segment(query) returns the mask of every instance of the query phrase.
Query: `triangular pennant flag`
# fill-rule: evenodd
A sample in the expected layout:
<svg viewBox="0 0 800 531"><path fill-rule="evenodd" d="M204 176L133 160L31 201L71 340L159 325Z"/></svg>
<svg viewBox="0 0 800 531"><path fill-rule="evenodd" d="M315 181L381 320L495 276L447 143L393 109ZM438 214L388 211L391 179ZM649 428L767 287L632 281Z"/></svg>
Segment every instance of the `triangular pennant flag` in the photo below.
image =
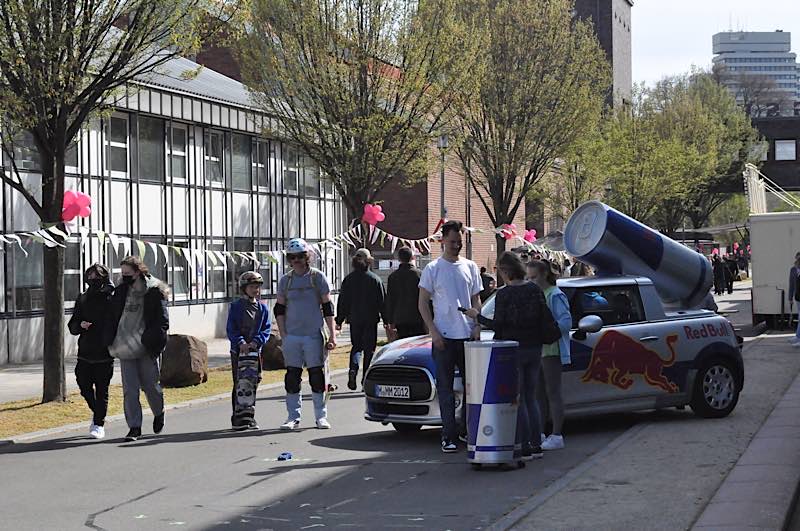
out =
<svg viewBox="0 0 800 531"><path fill-rule="evenodd" d="M26 258L28 255L27 251L23 248L20 237L14 234L8 234L7 237L12 240L19 246L20 249L24 254Z"/></svg>
<svg viewBox="0 0 800 531"><path fill-rule="evenodd" d="M212 267L216 267L218 263L218 261L216 255L213 251L205 251L205 253L212 265Z"/></svg>
<svg viewBox="0 0 800 531"><path fill-rule="evenodd" d="M139 253L139 256L143 261L146 254L146 249L145 242L139 240L135 240Z"/></svg>
<svg viewBox="0 0 800 531"><path fill-rule="evenodd" d="M131 255L132 240L128 237L119 237L120 241L122 242L123 248L123 255L127 257Z"/></svg>
<svg viewBox="0 0 800 531"><path fill-rule="evenodd" d="M34 233L42 239L44 244L48 247L65 247L65 245L57 241L50 233L43 229L39 229Z"/></svg>
<svg viewBox="0 0 800 531"><path fill-rule="evenodd" d="M179 252L181 252L188 263L189 265L193 267L193 266L194 258L193 260L191 249L190 249L186 247L179 247Z"/></svg>
<svg viewBox="0 0 800 531"><path fill-rule="evenodd" d="M158 248L156 244L152 242L147 242L148 246L150 247L152 252L154 256L154 265L158 266Z"/></svg>
<svg viewBox="0 0 800 531"><path fill-rule="evenodd" d="M381 230L380 241L380 246L383 247L385 243L385 239L387 235L388 234L382 231Z"/></svg>
<svg viewBox="0 0 800 531"><path fill-rule="evenodd" d="M80 245L83 246L87 241L90 231L87 227L81 226L79 227L80 241Z"/></svg>
<svg viewBox="0 0 800 531"><path fill-rule="evenodd" d="M392 244L391 247L391 251L392 255L393 255L396 249L398 243L398 239L390 236Z"/></svg>
<svg viewBox="0 0 800 531"><path fill-rule="evenodd" d="M369 232L368 237L370 240L371 241L376 228L375 226L370 224L369 227Z"/></svg>
<svg viewBox="0 0 800 531"><path fill-rule="evenodd" d="M69 235L68 235L64 232L54 225L54 226L47 228L46 230L56 235L61 237L65 243L69 238Z"/></svg>
<svg viewBox="0 0 800 531"><path fill-rule="evenodd" d="M107 236L111 244L115 257L119 252L119 240L118 236L114 235L115 234L108 233Z"/></svg>
<svg viewBox="0 0 800 531"><path fill-rule="evenodd" d="M106 233L104 231L100 230L96 230L95 233L97 235L100 248L102 250L105 244Z"/></svg>
<svg viewBox="0 0 800 531"><path fill-rule="evenodd" d="M370 243L373 244L375 243L381 231L377 227L371 226L373 230L371 231L370 238Z"/></svg>
<svg viewBox="0 0 800 531"><path fill-rule="evenodd" d="M213 251L213 253L218 257L219 261L223 267L227 268L227 262L224 254L220 251Z"/></svg>
<svg viewBox="0 0 800 531"><path fill-rule="evenodd" d="M161 251L162 251L165 263L169 263L169 247L165 244L157 244Z"/></svg>

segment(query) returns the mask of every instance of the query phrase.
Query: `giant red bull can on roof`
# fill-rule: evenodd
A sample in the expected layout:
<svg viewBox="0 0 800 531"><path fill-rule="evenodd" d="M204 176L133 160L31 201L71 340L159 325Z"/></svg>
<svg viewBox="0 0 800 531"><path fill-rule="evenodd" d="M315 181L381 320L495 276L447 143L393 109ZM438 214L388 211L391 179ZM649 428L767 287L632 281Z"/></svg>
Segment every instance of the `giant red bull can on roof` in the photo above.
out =
<svg viewBox="0 0 800 531"><path fill-rule="evenodd" d="M580 206L569 218L564 233L564 242L567 252L576 258L594 267L599 275L632 275L650 278L663 301L690 307L700 303L709 291L713 281L711 265L703 255L682 245L639 222L599 201L590 201Z"/></svg>

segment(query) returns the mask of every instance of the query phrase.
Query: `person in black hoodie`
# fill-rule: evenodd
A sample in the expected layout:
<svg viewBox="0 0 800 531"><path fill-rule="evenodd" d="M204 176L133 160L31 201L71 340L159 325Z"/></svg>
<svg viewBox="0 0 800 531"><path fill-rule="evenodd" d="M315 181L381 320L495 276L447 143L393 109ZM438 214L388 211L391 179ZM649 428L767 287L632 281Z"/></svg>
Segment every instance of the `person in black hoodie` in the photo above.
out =
<svg viewBox="0 0 800 531"><path fill-rule="evenodd" d="M369 366L377 344L377 325L382 316L385 327L388 322L385 315L385 291L381 279L369 269L373 257L368 249L362 248L357 250L352 260L353 271L343 279L337 304L336 328L340 331L344 322L348 322L350 326L351 344L350 367L348 377L348 389L356 390L356 380L360 363L359 357L363 352L364 366L362 378L363 387L363 375Z"/></svg>
<svg viewBox="0 0 800 531"><path fill-rule="evenodd" d="M521 446L523 459L528 460L543 457L540 434L542 430L540 413L536 400L536 387L541 367L542 344L541 327L537 325L542 322L547 307L545 297L541 288L534 283L525 280L525 268L519 257L511 251L504 251L498 259L498 272L506 285L497 292L493 319L488 318L475 309L466 309L465 314L482 325L495 331L494 340L513 340L519 343L517 354L518 360L520 398L517 419L517 441Z"/></svg>
<svg viewBox="0 0 800 531"><path fill-rule="evenodd" d="M105 438L104 423L108 405L108 391L114 368L114 360L110 355L104 340L104 328L110 308L110 299L114 289L109 279L109 269L96 262L85 271L84 276L88 289L76 299L72 316L67 324L71 334L78 336L78 359L75 369L76 380L82 396L93 413L93 418L90 428L90 436L96 439Z"/></svg>
<svg viewBox="0 0 800 531"><path fill-rule="evenodd" d="M164 408L163 391L159 382L159 365L160 357L166 345L169 320L167 309L168 288L161 282L150 275L147 267L138 256L129 256L121 262L122 281L116 288L111 300L110 317L107 322L105 340L111 355L120 359L122 378L125 419L130 429L125 439L133 442L141 436L142 410L139 398L140 389L144 391L154 417L152 430L157 434L164 429Z"/></svg>
<svg viewBox="0 0 800 531"><path fill-rule="evenodd" d="M397 270L388 277L385 316L388 322L388 328L394 331L399 339L428 334L418 308L419 284L421 272L411 264L413 253L409 247L403 247L398 250L398 257L401 262Z"/></svg>

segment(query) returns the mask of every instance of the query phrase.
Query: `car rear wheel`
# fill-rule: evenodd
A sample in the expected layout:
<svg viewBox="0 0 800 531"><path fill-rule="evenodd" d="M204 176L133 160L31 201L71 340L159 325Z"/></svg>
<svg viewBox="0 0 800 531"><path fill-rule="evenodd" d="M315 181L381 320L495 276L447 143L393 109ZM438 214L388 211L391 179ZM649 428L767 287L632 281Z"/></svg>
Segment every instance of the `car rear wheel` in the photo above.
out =
<svg viewBox="0 0 800 531"><path fill-rule="evenodd" d="M714 358L704 362L698 372L696 377L690 406L696 415L706 418L724 418L732 412L738 401L740 389L736 376L737 370L733 362L723 358Z"/></svg>
<svg viewBox="0 0 800 531"><path fill-rule="evenodd" d="M412 434L417 432L421 430L422 425L418 424L402 423L395 422L391 424L398 433L405 434Z"/></svg>

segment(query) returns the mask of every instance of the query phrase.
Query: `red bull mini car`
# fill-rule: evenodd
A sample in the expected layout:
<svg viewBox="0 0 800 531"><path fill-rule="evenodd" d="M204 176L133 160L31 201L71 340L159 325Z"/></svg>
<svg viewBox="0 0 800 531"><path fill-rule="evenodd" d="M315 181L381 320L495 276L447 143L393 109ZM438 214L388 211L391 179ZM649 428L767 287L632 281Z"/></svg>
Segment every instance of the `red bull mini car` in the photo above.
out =
<svg viewBox="0 0 800 531"><path fill-rule="evenodd" d="M571 338L571 364L564 366L562 384L567 416L574 416L689 406L698 416L711 418L727 416L736 406L744 379L740 340L727 318L705 310L665 310L651 281L643 277L620 276L616 277L588 277L560 279L558 285L568 298L573 319ZM431 354L431 337L421 336L389 343L376 354L365 377L366 419L386 424L391 423L400 432L414 431L425 425L441 425L435 383L435 368ZM457 410L463 402L463 386L458 375L455 384ZM483 313L491 317L494 311L494 298L484 305ZM491 339L492 331L484 330L485 339Z"/></svg>

